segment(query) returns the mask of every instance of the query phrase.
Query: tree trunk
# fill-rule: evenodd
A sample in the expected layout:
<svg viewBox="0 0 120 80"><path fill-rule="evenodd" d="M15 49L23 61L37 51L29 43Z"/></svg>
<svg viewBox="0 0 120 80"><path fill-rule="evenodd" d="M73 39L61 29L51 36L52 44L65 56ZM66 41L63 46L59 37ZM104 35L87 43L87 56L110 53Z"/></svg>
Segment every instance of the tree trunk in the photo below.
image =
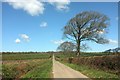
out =
<svg viewBox="0 0 120 80"><path fill-rule="evenodd" d="M81 31L80 27L78 27L78 31L77 44L77 56L81 55L80 54L80 39ZM78 24L78 26L79 26L79 25Z"/></svg>
<svg viewBox="0 0 120 80"><path fill-rule="evenodd" d="M80 54L80 40L78 40L77 43L77 56L81 55Z"/></svg>

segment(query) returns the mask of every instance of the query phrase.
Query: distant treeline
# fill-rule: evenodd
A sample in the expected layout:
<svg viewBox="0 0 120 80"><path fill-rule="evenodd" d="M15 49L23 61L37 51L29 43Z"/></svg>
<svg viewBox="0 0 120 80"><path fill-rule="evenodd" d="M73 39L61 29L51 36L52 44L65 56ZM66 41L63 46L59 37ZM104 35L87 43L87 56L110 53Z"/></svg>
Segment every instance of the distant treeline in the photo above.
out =
<svg viewBox="0 0 120 80"><path fill-rule="evenodd" d="M35 53L39 54L48 53L53 53L51 52L2 52L2 54L19 54L17 53L24 54L37 54Z"/></svg>
<svg viewBox="0 0 120 80"><path fill-rule="evenodd" d="M75 51L63 52L64 51L53 52L55 51L51 51L47 52L2 52L2 54L67 54L65 55L70 54L76 55L74 54L78 53ZM84 56L96 56L109 55L120 54L120 52L81 52L81 55Z"/></svg>

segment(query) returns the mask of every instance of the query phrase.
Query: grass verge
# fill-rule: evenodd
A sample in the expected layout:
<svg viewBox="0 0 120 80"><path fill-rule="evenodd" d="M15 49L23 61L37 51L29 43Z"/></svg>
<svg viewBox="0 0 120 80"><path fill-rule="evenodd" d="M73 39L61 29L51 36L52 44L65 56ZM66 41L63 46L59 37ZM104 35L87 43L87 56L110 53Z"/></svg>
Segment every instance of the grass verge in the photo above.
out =
<svg viewBox="0 0 120 80"><path fill-rule="evenodd" d="M44 64L49 63L49 65L50 65L50 61L53 61L50 59L43 59L45 60L41 59L43 60L40 59L38 60L33 60L18 62L13 62L15 63L11 62L12 63L8 62L10 63L4 63L2 66L2 70L3 76L2 74L3 78L16 78L14 79L18 78L22 78L20 77L23 76L30 72L39 67L42 67ZM36 73L36 71L39 73L42 73L43 73L43 72L39 70L39 72L37 70L35 71L33 72ZM52 67L53 66L48 66L48 67ZM44 76L46 77L46 75L42 75ZM41 75L43 74L39 74Z"/></svg>
<svg viewBox="0 0 120 80"><path fill-rule="evenodd" d="M97 78L102 79L104 79L107 80L105 79L110 80L108 79L112 80L110 79L119 80L120 80L118 76L114 74L108 73L101 70L97 70L84 65L79 65L73 64L62 62L64 64L78 71L79 71L87 76L92 79L99 79Z"/></svg>
<svg viewBox="0 0 120 80"><path fill-rule="evenodd" d="M33 78L35 80L38 78L47 78L51 78L52 64L52 60L50 60L36 67L32 70L27 73L23 76L20 78ZM44 79L44 80L45 80L46 79Z"/></svg>

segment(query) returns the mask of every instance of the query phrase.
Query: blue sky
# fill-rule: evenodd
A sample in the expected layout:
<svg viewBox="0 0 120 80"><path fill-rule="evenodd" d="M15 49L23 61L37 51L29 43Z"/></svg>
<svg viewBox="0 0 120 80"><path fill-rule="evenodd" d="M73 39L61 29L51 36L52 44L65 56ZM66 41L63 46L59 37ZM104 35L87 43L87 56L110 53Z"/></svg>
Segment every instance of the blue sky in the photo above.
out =
<svg viewBox="0 0 120 80"><path fill-rule="evenodd" d="M33 7L28 7L30 6L26 4L28 3L22 3L22 4L18 2L11 3L9 2L3 2L2 5L2 51L41 51L39 52L46 51L55 51L58 46L61 42L65 41L66 40L62 39L62 29L66 24L69 20L77 14L83 11L96 11L102 13L106 15L110 18L110 26L108 26L109 30L109 33L105 36L110 40L110 44L106 44L104 45L93 43L87 42L89 46L90 47L92 48L87 51L103 51L110 48L116 48L118 45L118 5L116 2L112 3L108 2L107 3L87 2L88 3L82 2L71 2L61 3L49 2L35 4L31 4L32 6Z"/></svg>

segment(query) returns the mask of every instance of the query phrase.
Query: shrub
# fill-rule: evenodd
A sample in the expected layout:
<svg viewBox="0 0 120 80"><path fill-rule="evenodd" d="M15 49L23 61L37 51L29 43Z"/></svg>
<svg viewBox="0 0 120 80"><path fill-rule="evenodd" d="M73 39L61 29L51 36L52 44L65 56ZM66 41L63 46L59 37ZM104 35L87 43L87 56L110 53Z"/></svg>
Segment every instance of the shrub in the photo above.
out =
<svg viewBox="0 0 120 80"><path fill-rule="evenodd" d="M120 59L120 55L111 55L107 56L100 56L86 57L73 58L69 58L68 61L70 63L74 63L79 65L84 64L82 65L87 65L94 68L101 69L107 72L113 73L119 75L120 75L120 61L119 63Z"/></svg>

